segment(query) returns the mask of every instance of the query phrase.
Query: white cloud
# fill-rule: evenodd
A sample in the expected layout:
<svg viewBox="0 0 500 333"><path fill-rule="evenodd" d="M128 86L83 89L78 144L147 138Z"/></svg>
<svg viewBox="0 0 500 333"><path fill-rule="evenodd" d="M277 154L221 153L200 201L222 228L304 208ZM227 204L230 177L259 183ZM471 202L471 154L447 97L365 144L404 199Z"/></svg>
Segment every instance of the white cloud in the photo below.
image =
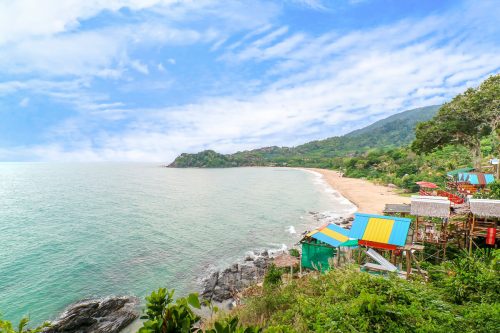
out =
<svg viewBox="0 0 500 333"><path fill-rule="evenodd" d="M20 0L0 2L0 72L16 75L35 74L43 77L72 75L79 76L120 77L127 66L138 69L137 63L131 62L129 55L138 49L168 45L173 46L188 45L196 43L212 43L221 38L222 30L226 32L252 28L277 14L277 6L260 1L254 1L246 3L237 2L225 6L214 0L193 1L167 0L93 0L86 1L72 0L62 1L52 0ZM146 12L143 20L133 24L113 24L113 19L104 27L90 29L81 29L82 22L104 11L115 12L125 7L135 11L142 10ZM187 24L175 25L181 21L190 21L195 17L211 18L212 23L198 29L179 28ZM145 67L140 66L142 74ZM246 5L247 11L241 9Z"/></svg>
<svg viewBox="0 0 500 333"><path fill-rule="evenodd" d="M304 6L309 7L313 9L320 10L326 9L326 7L324 4L322 0L291 0L292 3L295 3Z"/></svg>
<svg viewBox="0 0 500 333"><path fill-rule="evenodd" d="M24 98L20 101L19 106L23 108L27 107L28 106L30 102L30 98L26 97L27 98Z"/></svg>
<svg viewBox="0 0 500 333"><path fill-rule="evenodd" d="M290 32L286 26L266 25L252 28L248 34L236 42L224 42L218 51L225 50L222 60L230 60L231 65L244 67L250 62L265 63L264 72L250 93L234 89L232 94L193 99L192 104L153 108L131 108L104 95L87 93L85 80L69 81L71 88L66 88L48 80L24 82L14 80L0 84L0 95L30 89L73 105L76 109L85 111L55 127L47 134L50 144L17 149L46 160L104 160L169 161L182 152L193 152L209 148L227 152L270 145L295 145L309 140L340 134L367 124L365 119L378 119L406 109L444 102L467 87L478 83L482 78L500 69L499 46L481 34L488 32L494 36L498 29L489 27L484 19L477 37L463 38L463 32L448 29L460 26L475 26L477 17L452 14L441 17L433 16L416 20L404 20L395 24L340 35L333 31L317 36L303 32ZM161 26L151 23L112 37L109 55L101 60L98 55L78 60L79 66L86 63L93 73L112 70L119 72L126 66L134 66L134 62L123 48L131 42L153 44L167 40L173 43L204 42L210 47L222 37L214 30L201 32L188 29L157 31ZM119 119L125 126L118 132L109 132L101 123L107 124ZM129 89L136 90L139 85L155 86L131 81ZM45 66L35 63L36 68L48 70L51 66ZM234 82L234 86L251 85L246 82ZM74 70L65 69L65 73L78 73L76 65ZM163 89L165 82L157 82L159 89ZM5 149L1 154L7 156Z"/></svg>
<svg viewBox="0 0 500 333"><path fill-rule="evenodd" d="M168 63L172 65L175 65L176 64L176 60L172 58L168 58L170 59L167 59Z"/></svg>
<svg viewBox="0 0 500 333"><path fill-rule="evenodd" d="M81 21L92 17L105 10L116 11L125 7L135 10L150 8L157 6L166 6L179 4L177 0L88 0L84 1L76 0L67 0L63 1L55 0L16 0L14 1L4 1L0 2L0 44L38 37L50 36L67 31L77 29Z"/></svg>
<svg viewBox="0 0 500 333"><path fill-rule="evenodd" d="M137 71L145 75L149 74L149 69L147 64L145 64L138 60L132 60L130 63L131 67L135 69Z"/></svg>

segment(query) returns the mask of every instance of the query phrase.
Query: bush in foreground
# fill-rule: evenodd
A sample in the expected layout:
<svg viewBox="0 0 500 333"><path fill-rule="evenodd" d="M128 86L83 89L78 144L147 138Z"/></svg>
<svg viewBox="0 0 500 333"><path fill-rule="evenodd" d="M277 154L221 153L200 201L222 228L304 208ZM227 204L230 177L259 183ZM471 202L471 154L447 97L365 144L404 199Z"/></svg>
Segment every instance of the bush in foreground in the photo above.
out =
<svg viewBox="0 0 500 333"><path fill-rule="evenodd" d="M353 331L366 332L447 332L455 331L462 320L456 308L442 299L441 295L425 284L404 280L394 276L389 278L374 276L360 272L353 268L345 268L318 275L311 275L277 289L264 289L262 295L249 299L246 305L237 312L244 323L266 325L269 332L349 332Z"/></svg>

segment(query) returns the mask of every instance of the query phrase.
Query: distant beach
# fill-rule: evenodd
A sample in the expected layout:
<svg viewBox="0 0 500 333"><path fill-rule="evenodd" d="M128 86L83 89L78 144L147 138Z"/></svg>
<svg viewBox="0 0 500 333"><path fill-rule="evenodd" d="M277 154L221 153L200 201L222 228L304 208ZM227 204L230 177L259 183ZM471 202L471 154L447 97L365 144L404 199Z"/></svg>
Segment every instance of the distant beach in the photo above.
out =
<svg viewBox="0 0 500 333"><path fill-rule="evenodd" d="M358 207L358 211L363 213L382 214L386 204L392 203L393 204L410 204L410 198L397 194L395 190L386 186L377 185L367 180L343 177L341 173L333 170L310 168L306 168L305 170L316 172L322 175L327 183L334 189L351 202Z"/></svg>

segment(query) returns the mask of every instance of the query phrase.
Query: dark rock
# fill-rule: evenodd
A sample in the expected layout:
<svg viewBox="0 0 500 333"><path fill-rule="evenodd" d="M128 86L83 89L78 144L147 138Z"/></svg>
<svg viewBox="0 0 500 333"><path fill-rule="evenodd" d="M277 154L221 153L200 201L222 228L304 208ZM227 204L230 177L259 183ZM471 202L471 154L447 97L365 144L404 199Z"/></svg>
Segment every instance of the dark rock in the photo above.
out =
<svg viewBox="0 0 500 333"><path fill-rule="evenodd" d="M259 257L258 259L254 260L254 265L259 268L263 268L263 269L267 267L267 261L265 257Z"/></svg>
<svg viewBox="0 0 500 333"><path fill-rule="evenodd" d="M263 279L266 270L271 260L268 251L262 251L256 258L251 261L247 260L244 264L234 264L220 272L213 273L204 280L201 293L201 296L206 299L221 302L235 298L237 293Z"/></svg>
<svg viewBox="0 0 500 333"><path fill-rule="evenodd" d="M46 333L116 333L120 331L128 325L140 315L137 309L139 301L136 297L122 296L120 297L110 297L102 299L93 299L80 301L68 307L61 315L58 319L51 323L52 326L44 331Z"/></svg>

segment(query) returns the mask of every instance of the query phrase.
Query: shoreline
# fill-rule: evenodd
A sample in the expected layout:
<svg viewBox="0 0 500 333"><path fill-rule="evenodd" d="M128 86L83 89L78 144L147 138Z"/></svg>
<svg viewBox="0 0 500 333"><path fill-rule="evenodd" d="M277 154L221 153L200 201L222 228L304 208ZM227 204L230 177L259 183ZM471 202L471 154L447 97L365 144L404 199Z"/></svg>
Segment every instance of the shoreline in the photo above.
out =
<svg viewBox="0 0 500 333"><path fill-rule="evenodd" d="M364 179L342 177L338 171L326 169L310 168L299 168L299 169L320 174L329 186L357 207L357 211L361 213L365 213L382 215L386 204L409 204L412 199L397 194L394 189L387 186L378 185Z"/></svg>

